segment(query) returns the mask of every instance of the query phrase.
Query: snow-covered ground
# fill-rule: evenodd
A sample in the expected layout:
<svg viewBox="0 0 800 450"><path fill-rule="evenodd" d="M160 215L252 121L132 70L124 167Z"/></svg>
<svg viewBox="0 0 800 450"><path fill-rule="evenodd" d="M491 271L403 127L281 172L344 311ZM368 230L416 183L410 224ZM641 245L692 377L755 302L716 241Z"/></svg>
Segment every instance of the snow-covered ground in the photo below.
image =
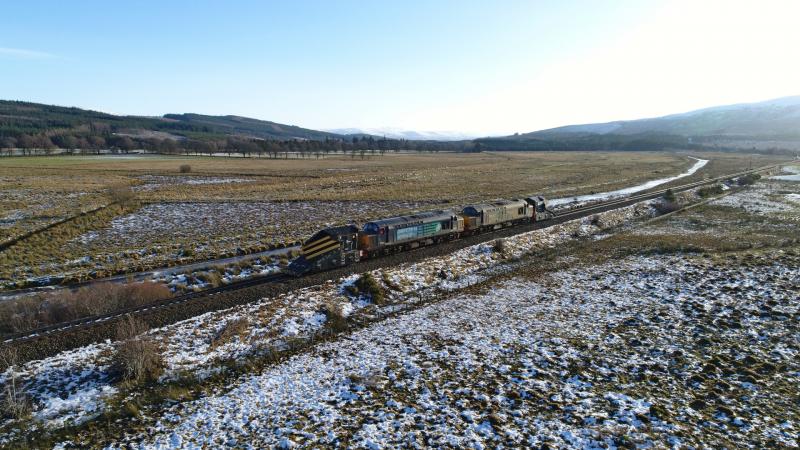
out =
<svg viewBox="0 0 800 450"><path fill-rule="evenodd" d="M374 272L375 277L388 289L387 306L379 307L360 297L349 296L343 289L354 279L336 280L330 283L231 309L208 313L148 333L163 344L167 370L163 378L170 379L190 372L200 378L218 371L216 363L259 353L267 349L280 351L286 348L288 339L312 336L324 327L326 319L320 312L331 303L350 316L381 317L414 307L440 294L473 285L492 275L509 270L516 259L528 253L547 249L576 238L602 232L605 228L617 226L642 218L652 217L654 211L649 201L598 215L598 220L582 219L504 239L504 252L494 251L492 242L466 248L444 257L439 257ZM34 361L25 365L17 374L36 406L34 415L39 426L50 428L62 426L66 416L73 423L82 423L103 411L103 398L107 396L112 386L108 371L114 343L105 342L62 354L44 361ZM211 344L227 323L245 317L249 324L246 336L220 345ZM0 382L6 382L11 374L8 370L0 378ZM64 398L81 400L72 402L61 402ZM49 407L55 402L59 408Z"/></svg>
<svg viewBox="0 0 800 450"><path fill-rule="evenodd" d="M642 184L630 187L612 191L571 197L559 198L548 200L549 205L554 207L569 204L578 204L627 196L636 193L692 175L706 165L710 161L707 160L690 157L696 161L693 166L685 172L675 176L648 181Z"/></svg>
<svg viewBox="0 0 800 450"><path fill-rule="evenodd" d="M90 243L97 248L115 248L122 245L133 248L151 245L155 242L164 242L185 239L197 239L197 235L213 237L215 242L226 241L239 245L248 240L264 242L290 240L305 236L322 227L336 214L341 217L377 217L382 212L393 208L404 210L424 208L425 204L416 202L366 201L338 202L284 202L260 201L256 202L209 202L159 203L149 204L134 213L115 218L107 229L95 231L79 237L76 241L83 246Z"/></svg>
<svg viewBox="0 0 800 450"><path fill-rule="evenodd" d="M800 181L800 166L784 166L782 168L783 172L788 173L788 175L779 175L771 177L773 179L787 181Z"/></svg>
<svg viewBox="0 0 800 450"><path fill-rule="evenodd" d="M577 447L637 445L669 446L798 445L798 411L786 406L799 381L796 289L800 265L796 255L778 253L754 262L753 258L723 266L677 256L631 257L598 267L580 266L533 278L520 273L476 293L473 286L519 268L524 255L538 255L580 237L606 237L607 230L654 216L652 201L505 239L501 250L492 243L469 247L446 256L372 272L387 294L381 305L345 291L355 276L252 304L211 313L149 332L163 347L167 366L164 381L191 374L199 379L225 370L225 362L285 349L293 339L307 339L326 328L331 305L353 320L372 323L363 330L351 333L254 374L237 379L202 399L155 412L158 421L150 428L119 439L118 445L144 442L144 447L160 448L251 444L255 447L303 445L315 447L331 445L374 448L403 446L506 447L524 446ZM118 393L106 374L114 343L104 342L24 365L18 376L37 406L27 432L90 420L105 409L105 399ZM762 214L752 203L742 203L763 188L765 198L781 195L759 185L732 195L742 210ZM245 334L222 343L213 342L228 323L246 317Z"/></svg>
<svg viewBox="0 0 800 450"><path fill-rule="evenodd" d="M480 295L461 295L387 320L296 357L201 400L169 408L152 429L119 442L145 440L144 448L219 446L289 447L293 445L386 448L399 446L468 448L537 446L595 448L628 444L647 447L747 444L797 445L800 418L790 399L781 397L780 389L792 389L800 382L796 333L793 339L790 319L798 313L795 288L800 281L798 268L771 261L749 267L718 267L689 263L681 257L633 257L610 265L557 272L539 280L511 279Z"/></svg>
<svg viewBox="0 0 800 450"><path fill-rule="evenodd" d="M800 221L797 211L796 201L798 192L790 192L782 188L782 184L789 186L797 186L797 183L789 183L779 181L771 181L777 177L772 177L747 189L713 201L712 205L733 207L754 214L767 216L791 222Z"/></svg>
<svg viewBox="0 0 800 450"><path fill-rule="evenodd" d="M134 187L134 190L141 191L147 191L156 190L166 186L181 185L196 185L219 184L244 183L249 183L256 180L249 178L223 177L193 176L169 176L146 175L137 177L143 184Z"/></svg>

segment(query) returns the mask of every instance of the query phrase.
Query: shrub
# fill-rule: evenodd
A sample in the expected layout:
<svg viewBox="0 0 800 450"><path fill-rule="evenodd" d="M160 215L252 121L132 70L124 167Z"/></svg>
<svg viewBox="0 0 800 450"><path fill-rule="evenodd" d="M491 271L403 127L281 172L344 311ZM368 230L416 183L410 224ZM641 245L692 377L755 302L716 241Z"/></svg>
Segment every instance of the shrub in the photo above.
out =
<svg viewBox="0 0 800 450"><path fill-rule="evenodd" d="M192 170L190 165L188 164L182 164L184 165L180 165L179 170L180 173L190 173L191 171Z"/></svg>
<svg viewBox="0 0 800 450"><path fill-rule="evenodd" d="M117 203L121 205L128 205L132 203L136 200L136 195L130 186L124 185L118 185L116 186L112 186L107 189L107 195L111 201Z"/></svg>
<svg viewBox="0 0 800 450"><path fill-rule="evenodd" d="M663 195L663 199L667 202L673 203L676 201L676 197L672 189L667 189L665 193Z"/></svg>
<svg viewBox="0 0 800 450"><path fill-rule="evenodd" d="M222 283L222 278L219 272L215 271L209 271L205 272L197 273L197 278L205 283L209 284L213 287L217 287Z"/></svg>
<svg viewBox="0 0 800 450"><path fill-rule="evenodd" d="M83 317L108 313L129 307L145 305L154 301L171 297L172 293L165 284L149 282L126 284L103 282L81 288L73 292L67 289L53 293L42 294L8 301L0 302L0 331L5 334L26 331L39 327L72 320Z"/></svg>
<svg viewBox="0 0 800 450"><path fill-rule="evenodd" d="M111 365L111 374L120 380L137 384L156 381L163 372L165 365L160 347L157 342L150 337L140 335L147 329L146 325L130 316L128 316L119 323L117 330L117 338L121 340L116 346Z"/></svg>
<svg viewBox="0 0 800 450"><path fill-rule="evenodd" d="M748 174L741 177L737 180L737 184L741 186L751 185L753 184L761 178L761 175L754 173L750 173L752 174Z"/></svg>
<svg viewBox="0 0 800 450"><path fill-rule="evenodd" d="M332 302L323 304L321 312L326 315L326 326L331 330L335 332L340 332L346 330L348 327L348 320L340 306Z"/></svg>
<svg viewBox="0 0 800 450"><path fill-rule="evenodd" d="M655 207L656 211L661 215L677 211L681 209L681 206L674 202L664 200L656 204Z"/></svg>
<svg viewBox="0 0 800 450"><path fill-rule="evenodd" d="M148 330L148 326L143 322L134 318L130 315L126 315L117 325L116 330L116 340L123 341L132 339L144 333Z"/></svg>
<svg viewBox="0 0 800 450"><path fill-rule="evenodd" d="M372 302L379 305L384 303L385 300L384 289L371 274L368 272L363 274L356 280L354 284L348 287L348 291L355 295L364 295L370 298Z"/></svg>
<svg viewBox="0 0 800 450"><path fill-rule="evenodd" d="M722 185L718 184L713 185L705 187L698 189L697 194L701 197L705 198L714 195L720 195L723 191Z"/></svg>

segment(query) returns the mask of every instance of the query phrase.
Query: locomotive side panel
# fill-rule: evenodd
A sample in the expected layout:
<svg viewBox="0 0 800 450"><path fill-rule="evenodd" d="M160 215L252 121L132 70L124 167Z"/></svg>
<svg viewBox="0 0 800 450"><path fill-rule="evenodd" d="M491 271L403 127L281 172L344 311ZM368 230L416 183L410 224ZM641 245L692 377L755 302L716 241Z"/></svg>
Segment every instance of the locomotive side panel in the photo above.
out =
<svg viewBox="0 0 800 450"><path fill-rule="evenodd" d="M370 222L365 225L359 236L359 249L366 254L376 253L385 249L419 243L429 243L445 237L450 237L463 231L464 225L460 217L452 211L446 210L420 213L407 216L402 216Z"/></svg>
<svg viewBox="0 0 800 450"><path fill-rule="evenodd" d="M462 213L465 217L465 228L470 230L485 227L493 227L499 225L503 225L525 219L530 218L530 213L528 205L525 201L519 200L507 201L497 201L490 204L481 204L465 207Z"/></svg>

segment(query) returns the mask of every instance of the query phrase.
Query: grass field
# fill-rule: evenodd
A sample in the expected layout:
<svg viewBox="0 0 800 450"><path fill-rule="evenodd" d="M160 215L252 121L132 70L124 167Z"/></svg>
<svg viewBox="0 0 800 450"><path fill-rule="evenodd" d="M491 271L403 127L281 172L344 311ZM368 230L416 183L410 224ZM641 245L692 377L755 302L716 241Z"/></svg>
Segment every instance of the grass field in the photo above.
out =
<svg viewBox="0 0 800 450"><path fill-rule="evenodd" d="M693 164L685 155L673 153L604 153L600 152L488 153L474 154L399 154L361 158L331 157L315 160L148 156L21 157L0 159L0 243L72 216L110 203L109 187L131 187L136 200L68 221L25 239L0 252L0 284L9 287L53 276L76 280L265 249L268 245L302 240L320 227L439 207L457 207L471 202L540 193L550 198L610 190L680 173ZM694 179L774 162L774 157L727 154L696 154L712 161ZM179 170L184 165L190 166L189 172Z"/></svg>

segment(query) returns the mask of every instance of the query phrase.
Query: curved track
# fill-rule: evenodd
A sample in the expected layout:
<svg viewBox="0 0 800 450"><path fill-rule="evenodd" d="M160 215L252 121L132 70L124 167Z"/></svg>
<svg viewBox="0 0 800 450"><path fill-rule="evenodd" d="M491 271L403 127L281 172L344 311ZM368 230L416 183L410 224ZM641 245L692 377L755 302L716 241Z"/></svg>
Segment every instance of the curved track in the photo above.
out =
<svg viewBox="0 0 800 450"><path fill-rule="evenodd" d="M262 298L321 283L326 280L447 253L486 241L548 227L571 220L630 205L642 201L662 196L668 190L679 192L748 174L773 169L783 164L778 164L744 171L664 189L589 204L556 213L555 218L547 221L513 226L471 236L437 245L425 246L409 251L367 260L345 267L297 278L281 273L239 281L220 287L173 297L142 306L128 308L111 313L83 318L4 337L2 343L7 346L22 347L28 346L21 356L25 359L35 359L62 351L113 337L114 323L128 314L143 317L148 324L155 327L162 326L207 312L256 301Z"/></svg>

